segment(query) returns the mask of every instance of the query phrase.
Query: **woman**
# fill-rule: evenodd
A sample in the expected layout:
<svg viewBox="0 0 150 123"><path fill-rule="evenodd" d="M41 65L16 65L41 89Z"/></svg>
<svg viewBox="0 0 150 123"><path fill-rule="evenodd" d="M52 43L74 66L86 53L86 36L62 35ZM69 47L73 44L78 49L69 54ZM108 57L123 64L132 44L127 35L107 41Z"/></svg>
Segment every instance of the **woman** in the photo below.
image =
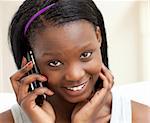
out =
<svg viewBox="0 0 150 123"><path fill-rule="evenodd" d="M17 98L18 104L10 108L12 109L1 114L1 122L20 123L26 122L27 123L71 123L104 123L108 122L115 123L127 123L148 122L148 108L143 105L118 96L118 102L122 101L124 105L113 103L117 101L114 97L118 94L110 92L113 85L113 77L108 68L107 47L107 43L103 18L100 12L92 0L40 0L36 1L30 0L26 0L20 7L14 16L9 29L9 33L12 50L15 62L19 70L10 77L11 82ZM27 62L27 53L31 51L34 53L35 60L40 72L28 75L28 72L33 68L34 62ZM29 91L30 84L37 80L41 83L46 83L44 87L36 88L35 90ZM37 97L42 94L47 95L42 104L38 105L36 101ZM115 109L126 113L120 114L115 114Z"/></svg>

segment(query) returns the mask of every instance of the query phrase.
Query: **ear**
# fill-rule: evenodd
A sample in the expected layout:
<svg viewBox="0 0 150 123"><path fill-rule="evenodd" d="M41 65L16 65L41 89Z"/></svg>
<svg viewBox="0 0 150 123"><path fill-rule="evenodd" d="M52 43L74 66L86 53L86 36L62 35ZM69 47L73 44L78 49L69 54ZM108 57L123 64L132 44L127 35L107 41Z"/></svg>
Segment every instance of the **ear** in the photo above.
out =
<svg viewBox="0 0 150 123"><path fill-rule="evenodd" d="M101 46L102 41L101 32L101 31L99 26L96 26L96 35L97 39Z"/></svg>

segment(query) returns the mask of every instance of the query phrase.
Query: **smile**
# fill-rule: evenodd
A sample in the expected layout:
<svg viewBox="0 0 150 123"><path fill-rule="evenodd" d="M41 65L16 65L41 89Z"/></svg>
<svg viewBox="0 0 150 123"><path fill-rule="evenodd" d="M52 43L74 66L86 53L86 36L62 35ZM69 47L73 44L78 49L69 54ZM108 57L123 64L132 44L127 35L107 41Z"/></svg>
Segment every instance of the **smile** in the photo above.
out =
<svg viewBox="0 0 150 123"><path fill-rule="evenodd" d="M65 94L67 94L69 96L73 97L80 96L84 94L85 94L85 93L89 87L88 88L90 81L91 83L91 77L89 77L89 78L85 80L79 84L78 85L76 84L77 85L67 86L62 88Z"/></svg>
<svg viewBox="0 0 150 123"><path fill-rule="evenodd" d="M66 87L66 89L73 91L79 91L84 87L86 83L83 84L78 86L72 87Z"/></svg>

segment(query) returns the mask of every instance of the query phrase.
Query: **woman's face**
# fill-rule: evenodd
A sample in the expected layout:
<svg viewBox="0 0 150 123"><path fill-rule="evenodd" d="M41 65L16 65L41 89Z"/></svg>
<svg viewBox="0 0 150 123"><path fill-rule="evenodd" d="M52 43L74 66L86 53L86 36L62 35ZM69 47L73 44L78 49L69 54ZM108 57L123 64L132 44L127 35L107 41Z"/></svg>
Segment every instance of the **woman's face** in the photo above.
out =
<svg viewBox="0 0 150 123"><path fill-rule="evenodd" d="M95 31L94 27L89 23L86 21L74 21L59 27L50 26L36 36L34 44L32 46L35 57L37 64L40 69L41 74L47 76L48 80L48 88L54 91L55 94L69 102L74 103L82 101L88 98L93 90L94 90L94 86L99 76L99 73L101 69L102 60L101 57L100 49L101 41L101 37L99 28Z"/></svg>

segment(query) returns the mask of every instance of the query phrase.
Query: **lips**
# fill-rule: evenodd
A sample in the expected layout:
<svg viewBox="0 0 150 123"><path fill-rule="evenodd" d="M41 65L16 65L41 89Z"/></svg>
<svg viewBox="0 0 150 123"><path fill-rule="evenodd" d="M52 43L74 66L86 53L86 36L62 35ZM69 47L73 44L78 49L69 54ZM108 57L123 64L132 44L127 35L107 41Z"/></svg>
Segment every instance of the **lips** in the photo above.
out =
<svg viewBox="0 0 150 123"><path fill-rule="evenodd" d="M78 84L70 86L63 87L63 91L68 95L73 96L71 97L79 96L83 94L87 91L87 86L88 86L91 79L92 78L88 78L88 79L80 84Z"/></svg>
<svg viewBox="0 0 150 123"><path fill-rule="evenodd" d="M72 85L65 86L62 88L71 89L76 88L80 88L84 86L86 82L87 83L91 78L90 77L89 78L84 80L85 81L79 82L73 82L72 81ZM70 83L71 83L71 82L70 81ZM74 86L73 84L74 83ZM75 85L75 83L76 83L76 84ZM77 85L77 83L78 83L78 84ZM80 83L80 84L79 85L79 83Z"/></svg>
<svg viewBox="0 0 150 123"><path fill-rule="evenodd" d="M86 82L85 83L75 86L69 87L65 87L66 89L74 91L79 91L80 90L85 86Z"/></svg>

